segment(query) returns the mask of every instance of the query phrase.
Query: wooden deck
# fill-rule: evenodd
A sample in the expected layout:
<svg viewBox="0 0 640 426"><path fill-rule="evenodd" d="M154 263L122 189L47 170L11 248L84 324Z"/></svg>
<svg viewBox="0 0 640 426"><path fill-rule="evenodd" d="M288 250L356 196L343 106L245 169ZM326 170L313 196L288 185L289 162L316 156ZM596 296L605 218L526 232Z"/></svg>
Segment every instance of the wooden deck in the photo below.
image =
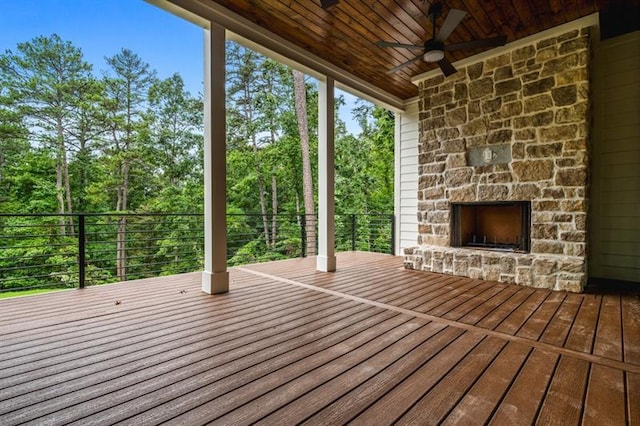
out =
<svg viewBox="0 0 640 426"><path fill-rule="evenodd" d="M184 424L368 424L579 424L608 425L640 424L640 296L636 294L569 294L428 273L403 270L401 258L367 253L340 253L337 273L315 273L315 259L296 259L231 269L231 293L211 297L200 292L199 274L188 274L0 301L0 424Z"/></svg>

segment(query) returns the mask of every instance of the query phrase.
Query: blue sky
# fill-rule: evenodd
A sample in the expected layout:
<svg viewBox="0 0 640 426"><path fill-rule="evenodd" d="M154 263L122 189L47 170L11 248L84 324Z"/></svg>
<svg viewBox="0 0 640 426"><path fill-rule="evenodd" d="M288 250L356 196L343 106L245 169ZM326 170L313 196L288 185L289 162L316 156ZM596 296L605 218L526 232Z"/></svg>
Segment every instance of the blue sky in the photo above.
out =
<svg viewBox="0 0 640 426"><path fill-rule="evenodd" d="M202 29L141 0L0 0L0 50L15 49L17 43L31 40L36 36L56 33L64 40L70 41L82 50L86 60L93 65L97 74L107 68L103 57L115 55L123 48L129 48L158 71L159 77L165 78L177 71L181 74L189 90L195 94L202 91Z"/></svg>
<svg viewBox="0 0 640 426"><path fill-rule="evenodd" d="M166 78L176 72L181 74L188 90L195 94L202 92L202 57L203 41L202 28L174 16L142 0L0 0L0 52L16 48L17 43L28 41L40 35L48 36L55 33L81 49L86 60L93 65L96 75L107 68L104 58L116 54L123 48L129 48L157 70L159 78ZM347 105L339 113L351 132L358 133L360 128L351 120L350 109L353 105L354 97L346 94Z"/></svg>

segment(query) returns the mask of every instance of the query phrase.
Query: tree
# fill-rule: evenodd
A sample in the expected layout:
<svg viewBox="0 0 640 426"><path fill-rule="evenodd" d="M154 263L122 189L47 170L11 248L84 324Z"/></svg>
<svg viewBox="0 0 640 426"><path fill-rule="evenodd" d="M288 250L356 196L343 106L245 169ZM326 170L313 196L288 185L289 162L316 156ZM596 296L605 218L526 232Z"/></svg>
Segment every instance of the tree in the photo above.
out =
<svg viewBox="0 0 640 426"><path fill-rule="evenodd" d="M258 53L234 43L228 43L227 47L228 69L227 75L228 83L227 95L232 105L233 112L239 119L236 127L245 143L249 143L253 151L253 159L256 172L257 191L262 218L264 239L267 246L270 244L265 182L262 166L258 136L260 125L259 115L256 105L256 100L262 88L257 79L257 73L260 62L264 60Z"/></svg>
<svg viewBox="0 0 640 426"><path fill-rule="evenodd" d="M149 112L147 116L150 127L149 131L150 143L147 149L157 171L161 176L163 187L167 186L174 187L186 184L191 179L202 173L201 159L197 155L202 150L203 108L202 100L193 98L189 92L185 90L183 78L178 74L174 74L165 80L156 80L149 89Z"/></svg>
<svg viewBox="0 0 640 426"><path fill-rule="evenodd" d="M289 68L273 60L266 59L260 63L259 73L262 89L258 93L256 103L262 119L262 126L267 135L262 140L266 139L269 147L266 162L271 165L271 211L272 215L271 228L271 238L270 247L275 248L278 237L277 217L279 208L278 191L278 179L283 167L286 157L280 157L278 146L283 127L283 120L292 92Z"/></svg>
<svg viewBox="0 0 640 426"><path fill-rule="evenodd" d="M93 181L97 179L94 163L96 162L96 150L99 140L106 131L106 119L103 107L105 93L103 84L95 79L90 79L84 87L84 95L82 100L75 105L72 111L76 118L74 127L69 128L69 141L75 151L75 159L70 164L71 175L76 176L75 182L71 180L72 191L74 195L74 205L76 210L81 212L92 211L100 207L89 205L86 196L87 190Z"/></svg>
<svg viewBox="0 0 640 426"><path fill-rule="evenodd" d="M107 99L105 104L109 129L109 144L105 151L111 158L116 196L115 211L122 212L127 212L130 206L131 172L131 165L138 157L142 135L145 130L144 111L147 101L148 91L155 78L155 71L136 54L128 49L122 49L119 53L111 57L106 58L111 74L105 77L105 83ZM126 280L126 227L127 219L124 215L119 218L116 246L117 260L117 275L120 280Z"/></svg>
<svg viewBox="0 0 640 426"><path fill-rule="evenodd" d="M25 153L30 149L26 138L28 134L27 130L22 124L21 117L17 112L3 106L9 101L2 95L3 91L0 86L0 204L8 198L6 191L9 189L5 184L8 169L20 159L21 153ZM6 210L0 209L0 211L8 211Z"/></svg>
<svg viewBox="0 0 640 426"><path fill-rule="evenodd" d="M55 34L49 37L37 37L29 42L19 44L15 53L9 50L0 57L0 83L5 93L4 99L10 100L10 107L24 118L24 126L31 130L38 141L55 152L56 166L56 192L58 211L61 215L73 212L73 208L69 170L70 134L79 127L78 116L74 113L87 97L87 87L93 84L90 64L84 61L81 50ZM73 234L72 217L68 216L68 226L64 216L60 216L60 235Z"/></svg>
<svg viewBox="0 0 640 426"><path fill-rule="evenodd" d="M35 213L50 213L56 209L55 160L49 151L43 148L33 149L23 143L19 143L14 148L21 148L20 152L5 151L4 175L0 181L0 211L4 212Z"/></svg>
<svg viewBox="0 0 640 426"><path fill-rule="evenodd" d="M375 190L369 194L368 211L377 212L388 212L393 211L394 151L394 133L395 119L393 114L381 107L359 100L358 106L367 105L361 112L357 107L354 113L356 117L361 114L361 121L366 119L370 120L370 125L360 138L366 140L371 149L367 157L366 167L362 175L369 176L371 180L370 184Z"/></svg>

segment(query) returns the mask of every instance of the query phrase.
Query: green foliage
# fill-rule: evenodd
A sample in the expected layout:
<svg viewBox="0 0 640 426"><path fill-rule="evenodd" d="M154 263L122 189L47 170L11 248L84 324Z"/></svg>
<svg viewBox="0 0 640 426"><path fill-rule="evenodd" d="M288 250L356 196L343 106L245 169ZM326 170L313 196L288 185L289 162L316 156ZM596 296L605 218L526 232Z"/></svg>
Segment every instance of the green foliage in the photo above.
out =
<svg viewBox="0 0 640 426"><path fill-rule="evenodd" d="M356 212L363 213L393 212L393 180L394 118L389 112L379 107L360 101L354 112L354 116L361 126L363 131L358 137L351 135L346 135L336 141L336 211L342 213Z"/></svg>
<svg viewBox="0 0 640 426"><path fill-rule="evenodd" d="M59 218L53 216L41 217L36 220L32 217L16 216L0 218L0 233L3 237L0 249L0 290L11 288L15 289L44 287L48 288L71 287L77 286L77 265L75 261L77 253L77 244L71 237L61 237L58 232Z"/></svg>
<svg viewBox="0 0 640 426"><path fill-rule="evenodd" d="M0 193L4 195L0 202L0 212L7 213L49 213L56 212L55 160L48 150L27 147L20 155L16 155L5 163L4 171L0 185Z"/></svg>
<svg viewBox="0 0 640 426"><path fill-rule="evenodd" d="M87 286L121 280L194 271L203 268L203 222L200 214L203 210L203 99L187 90L179 73L160 80L151 66L135 53L125 48L107 59L109 69L98 77L74 45L54 35L22 43L0 57L0 214L29 214L67 212L105 213L86 216L87 247L86 256ZM227 46L227 204L228 258L231 265L301 256L305 239L301 233L303 209L301 155L291 69L230 41ZM354 221L350 213L390 213L393 207L393 118L387 111L361 101L353 112L363 131L357 135L347 133L345 123L336 116L336 224L338 249L351 250L354 222L357 229L356 249L387 251L390 234L389 220L359 215ZM77 217L0 216L0 293L10 288L78 286ZM317 181L317 84L307 77L306 87L313 180ZM125 265L117 265L116 254L126 250ZM157 212L177 214L158 217Z"/></svg>
<svg viewBox="0 0 640 426"><path fill-rule="evenodd" d="M154 173L160 181L166 182L173 187L181 186L198 179L202 174L202 162L194 154L202 151L203 112L203 105L201 100L193 97L185 89L182 77L178 73L165 80L157 80L152 83L149 90L149 108L146 115L149 125L148 142L145 154L150 160L154 168Z"/></svg>

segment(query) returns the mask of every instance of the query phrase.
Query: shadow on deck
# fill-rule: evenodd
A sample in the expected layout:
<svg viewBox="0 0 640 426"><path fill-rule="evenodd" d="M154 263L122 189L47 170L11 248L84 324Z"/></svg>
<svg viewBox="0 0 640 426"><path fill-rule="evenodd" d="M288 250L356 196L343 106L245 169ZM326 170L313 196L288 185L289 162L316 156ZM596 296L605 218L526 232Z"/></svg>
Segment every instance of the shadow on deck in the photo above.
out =
<svg viewBox="0 0 640 426"><path fill-rule="evenodd" d="M640 296L636 294L570 294L402 269L402 258L370 253L339 253L337 273L315 272L315 258L297 259L232 268L229 294L209 296L200 291L200 273L186 274L0 301L0 425L28 422L54 424L173 423L266 424L321 423L388 424L392 423L509 424L551 423L640 424Z"/></svg>

